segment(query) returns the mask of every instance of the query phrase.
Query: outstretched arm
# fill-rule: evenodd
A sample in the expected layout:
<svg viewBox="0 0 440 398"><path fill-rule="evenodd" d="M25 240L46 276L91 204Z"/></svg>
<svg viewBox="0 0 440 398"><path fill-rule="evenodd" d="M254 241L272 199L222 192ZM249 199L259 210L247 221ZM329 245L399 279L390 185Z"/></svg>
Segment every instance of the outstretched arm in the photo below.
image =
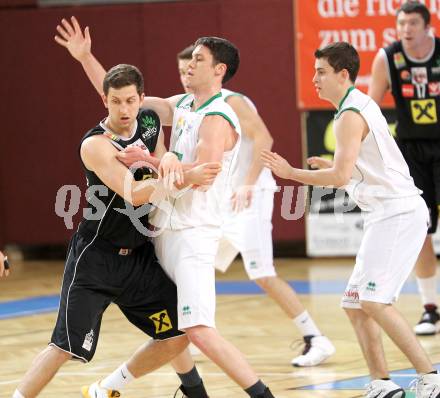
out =
<svg viewBox="0 0 440 398"><path fill-rule="evenodd" d="M362 116L352 111L345 111L335 124L336 147L334 160L331 166L317 170L306 170L294 168L283 158L278 154L268 151L263 151L262 158L264 165L272 170L278 176L282 178L295 180L304 184L309 185L336 187L341 187L347 184L351 177L359 152L362 140L368 132L368 128Z"/></svg>
<svg viewBox="0 0 440 398"><path fill-rule="evenodd" d="M89 26L83 31L78 21L75 17L71 17L70 22L63 18L61 24L57 26L58 35L55 36L55 41L59 44L67 49L74 59L80 62L88 78L95 88L99 95L103 96L103 83L106 72L104 68L91 52L91 38ZM143 103L143 107L154 110L159 116L163 125L172 125L174 107L182 95L178 95L170 98L146 97Z"/></svg>
<svg viewBox="0 0 440 398"><path fill-rule="evenodd" d="M103 82L106 72L104 68L94 56L91 51L91 39L89 27L86 27L83 32L79 23L73 15L69 23L66 19L62 19L61 24L57 26L58 35L55 36L55 41L59 44L67 49L74 59L80 62L87 76L95 88L99 95L103 96Z"/></svg>

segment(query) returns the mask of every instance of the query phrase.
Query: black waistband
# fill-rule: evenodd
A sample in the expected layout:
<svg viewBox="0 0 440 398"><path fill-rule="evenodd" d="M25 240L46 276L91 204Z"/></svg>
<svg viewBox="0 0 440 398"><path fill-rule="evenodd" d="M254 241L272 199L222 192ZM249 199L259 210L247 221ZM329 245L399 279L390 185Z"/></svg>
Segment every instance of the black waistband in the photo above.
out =
<svg viewBox="0 0 440 398"><path fill-rule="evenodd" d="M144 245L139 246L135 248L125 248L116 246L107 241L99 236L94 235L88 231L84 228L79 228L78 234L82 236L89 243L93 242L92 245L104 251L124 256L132 254L136 250Z"/></svg>

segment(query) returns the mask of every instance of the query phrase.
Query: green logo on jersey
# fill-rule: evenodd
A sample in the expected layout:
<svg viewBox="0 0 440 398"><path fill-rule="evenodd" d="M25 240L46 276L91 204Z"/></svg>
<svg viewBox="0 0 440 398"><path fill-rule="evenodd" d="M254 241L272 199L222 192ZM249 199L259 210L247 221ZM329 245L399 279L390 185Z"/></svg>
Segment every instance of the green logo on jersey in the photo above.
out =
<svg viewBox="0 0 440 398"><path fill-rule="evenodd" d="M369 283L368 281L367 287L366 289L373 292L374 291L376 290L376 283L371 281Z"/></svg>
<svg viewBox="0 0 440 398"><path fill-rule="evenodd" d="M189 315L191 314L191 310L189 306L184 306L182 309L183 316L184 315Z"/></svg>
<svg viewBox="0 0 440 398"><path fill-rule="evenodd" d="M141 124L144 129L151 128L149 127L154 127L156 124L154 118L150 116L145 116L141 118Z"/></svg>

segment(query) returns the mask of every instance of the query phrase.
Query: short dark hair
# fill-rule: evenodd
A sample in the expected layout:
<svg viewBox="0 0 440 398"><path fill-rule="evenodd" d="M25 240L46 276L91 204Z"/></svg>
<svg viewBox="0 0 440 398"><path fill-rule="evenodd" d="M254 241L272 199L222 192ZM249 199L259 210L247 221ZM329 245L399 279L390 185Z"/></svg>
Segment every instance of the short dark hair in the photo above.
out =
<svg viewBox="0 0 440 398"><path fill-rule="evenodd" d="M195 46L192 44L189 46L188 46L181 51L177 54L177 60L191 60L192 58L192 53L194 50Z"/></svg>
<svg viewBox="0 0 440 398"><path fill-rule="evenodd" d="M137 93L140 95L144 92L144 82L142 74L136 66L125 64L120 64L111 68L106 74L104 78L103 86L104 94L108 96L109 89L113 88L117 89L131 85L135 85Z"/></svg>
<svg viewBox="0 0 440 398"><path fill-rule="evenodd" d="M213 56L215 64L222 63L226 64L227 69L222 82L225 83L231 79L234 76L238 69L240 61L239 51L237 47L229 41L225 39L216 37L203 37L198 39L194 45L196 47L202 45L208 48L211 52Z"/></svg>
<svg viewBox="0 0 440 398"><path fill-rule="evenodd" d="M408 1L403 4L402 5L396 12L397 17L400 12L404 12L406 14L414 13L418 13L423 18L425 25L425 26L430 24L430 20L431 16L429 11L428 9L424 4L417 1L411 0L413 1Z"/></svg>
<svg viewBox="0 0 440 398"><path fill-rule="evenodd" d="M324 57L330 65L334 68L335 72L339 72L344 69L348 71L350 80L354 83L358 74L360 66L360 61L359 56L355 48L350 44L346 42L337 42L330 44L323 48L315 51L315 58L319 59Z"/></svg>

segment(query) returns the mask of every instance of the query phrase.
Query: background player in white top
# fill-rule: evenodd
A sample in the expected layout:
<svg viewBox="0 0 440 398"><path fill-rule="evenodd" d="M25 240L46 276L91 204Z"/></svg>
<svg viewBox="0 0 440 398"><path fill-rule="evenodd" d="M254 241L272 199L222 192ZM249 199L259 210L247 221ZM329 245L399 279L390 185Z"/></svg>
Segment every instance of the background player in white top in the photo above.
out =
<svg viewBox="0 0 440 398"><path fill-rule="evenodd" d="M437 266L437 258L433 248L432 235L437 229L439 212L437 207L440 203L440 103L438 95L440 84L439 71L440 53L440 38L431 36L430 11L424 4L414 1L403 3L397 12L396 29L399 39L377 53L372 66L372 76L369 88L369 94L379 105L388 89L392 93L396 106L397 125L396 130L396 140L406 160L417 187L423 191L423 196L430 211L431 223L425 242L416 263L415 272L424 311L420 321L414 328L417 335L433 335L440 331L440 316L437 306L438 299L436 270ZM419 104L431 106L433 112L421 123L419 119L423 109ZM410 106L418 106L421 112L413 112Z"/></svg>
<svg viewBox="0 0 440 398"><path fill-rule="evenodd" d="M240 130L235 114L225 102L216 95L221 89L222 81L233 76L238 65L238 53L232 45L224 39L206 38L200 42L194 53L190 72L194 96L190 98L174 97L167 99L147 98L144 105L157 111L164 125L170 125L176 110L177 116L173 123L172 149L185 160L200 162L205 158L223 160L223 168L213 186L207 192L191 191L185 193L174 201L171 221L167 228L156 240L156 249L162 265L178 285L179 305L179 327L185 330L190 340L206 355L218 365L252 397L271 397L272 395L265 385L259 380L239 351L219 335L214 326L215 299L214 280L214 261L219 239L221 217L216 210L220 208L220 202L227 197L229 180L232 174L228 172L229 164L232 171L235 160L236 144ZM88 53L85 60L82 64L95 87L100 90L100 82L105 71L91 54L89 43ZM75 34L71 26L67 26L63 20L66 31L60 33L67 42L70 34ZM205 281L194 282L195 278L203 278ZM86 29L85 36L89 36Z"/></svg>
<svg viewBox="0 0 440 398"><path fill-rule="evenodd" d="M262 155L264 162L276 175L310 185L340 187L345 187L350 195L362 209L365 222L364 235L353 272L341 303L355 330L373 381L367 386L366 398L400 398L405 396L404 390L390 380L381 341L381 328L390 337L419 373L416 385L416 398L440 398L440 378L407 322L392 304L397 298L402 286L412 269L425 239L428 219L428 212L426 206L413 182L406 164L388 129L387 123L376 102L353 87L359 68L359 57L356 51L350 44L342 42L329 45L315 52L315 73L313 81L319 97L332 103L338 111L335 117L334 131L336 138L336 148L333 162L315 157L307 160L311 166L321 170L304 170L291 167L285 159L275 153L265 151Z"/></svg>
<svg viewBox="0 0 440 398"><path fill-rule="evenodd" d="M242 134L241 144L239 149L237 174L233 182L233 194L231 200L226 205L229 211L222 227L224 232L216 259L216 268L225 272L238 253L241 253L248 276L258 284L282 309L293 321L301 333L306 344L302 354L291 361L294 366L314 366L328 358L335 350L328 338L323 336L294 291L284 280L277 276L273 261L272 232L272 213L276 183L269 170L263 167L260 157L261 150L272 148L273 140L265 124L257 112L255 106L248 97L222 88L223 98L232 108L239 118ZM191 91L188 79L188 66L191 61L194 46L188 46L177 55L178 69L183 88L187 93Z"/></svg>

